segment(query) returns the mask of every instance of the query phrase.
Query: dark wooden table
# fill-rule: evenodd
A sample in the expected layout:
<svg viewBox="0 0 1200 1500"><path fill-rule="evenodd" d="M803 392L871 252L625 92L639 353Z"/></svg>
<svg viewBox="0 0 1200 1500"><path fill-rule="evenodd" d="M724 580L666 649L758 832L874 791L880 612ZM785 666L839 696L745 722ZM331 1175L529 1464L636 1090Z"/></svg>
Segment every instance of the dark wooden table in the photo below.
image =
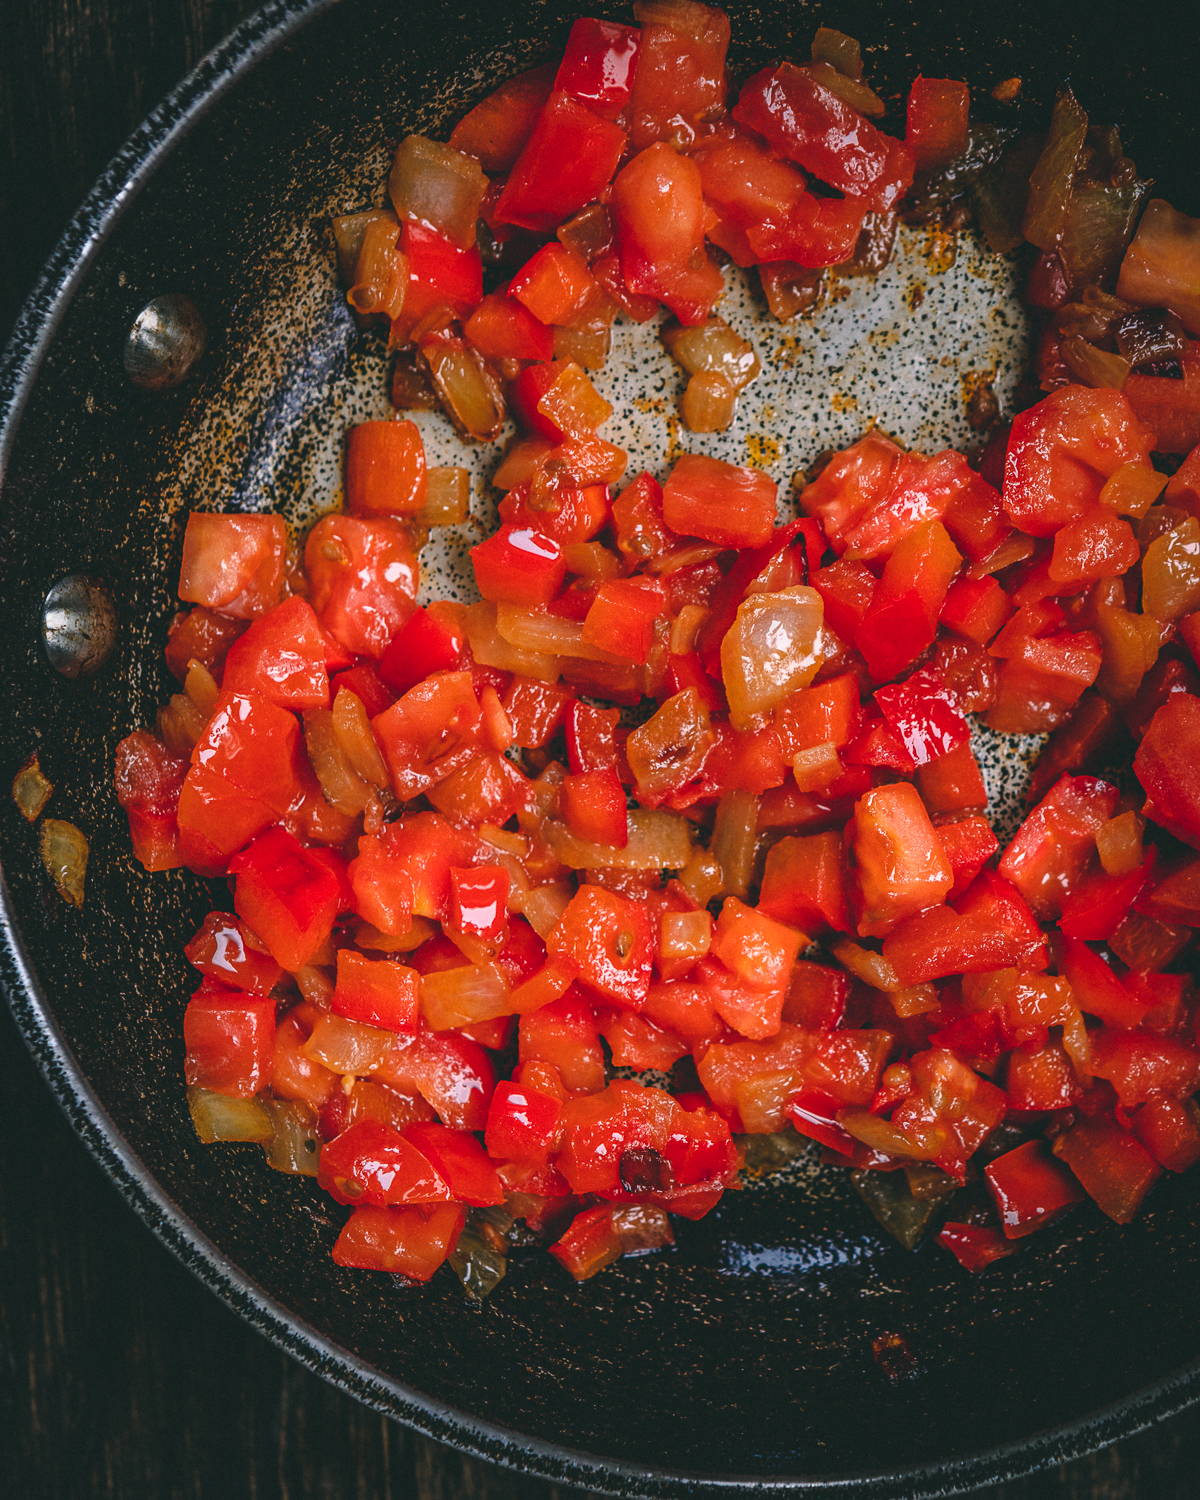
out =
<svg viewBox="0 0 1200 1500"><path fill-rule="evenodd" d="M177 1264L124 1205L73 1135L35 1069L6 1009L0 1005L0 1493L14 1500L435 1500L552 1500L555 1489L464 1458L374 1414L300 1367L250 1330ZM248 0L0 0L0 335L5 334L58 234L117 146L162 95L253 7ZM979 1500L1194 1500L1200 1490L1200 1413L1192 1411L1120 1445L1056 1471L979 1493Z"/></svg>

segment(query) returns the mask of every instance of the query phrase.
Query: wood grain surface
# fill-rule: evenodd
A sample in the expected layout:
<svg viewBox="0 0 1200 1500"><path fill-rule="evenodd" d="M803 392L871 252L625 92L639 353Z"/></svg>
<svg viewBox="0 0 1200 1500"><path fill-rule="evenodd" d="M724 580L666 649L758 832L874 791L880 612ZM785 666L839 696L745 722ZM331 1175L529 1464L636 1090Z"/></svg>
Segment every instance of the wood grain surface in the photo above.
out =
<svg viewBox="0 0 1200 1500"><path fill-rule="evenodd" d="M7 1010L0 1006L0 1490L10 1500L533 1500L568 1500L567 1492L469 1460L376 1415L294 1363L242 1323L173 1260L118 1197L68 1127L26 1052ZM0 337L5 335L59 233L120 142L183 74L252 8L247 0L0 0ZM1193 1410L1104 1452L1028 1479L978 1492L979 1500L1194 1500L1200 1493L1200 1414Z"/></svg>

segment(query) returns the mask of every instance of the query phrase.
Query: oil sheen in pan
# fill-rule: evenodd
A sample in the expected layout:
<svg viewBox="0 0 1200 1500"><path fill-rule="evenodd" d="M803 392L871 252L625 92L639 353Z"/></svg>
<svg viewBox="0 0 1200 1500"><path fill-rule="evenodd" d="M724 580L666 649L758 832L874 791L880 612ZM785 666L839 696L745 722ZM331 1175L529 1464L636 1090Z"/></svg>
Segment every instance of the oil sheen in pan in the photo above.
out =
<svg viewBox="0 0 1200 1500"><path fill-rule="evenodd" d="M615 410L602 435L628 451L630 477L645 468L661 477L681 451L698 451L768 471L778 484L781 519L795 512L796 476L822 451L847 446L873 425L925 453L979 442L967 419L968 402L979 386L990 386L1003 412L1029 359L1029 322L1013 260L992 254L974 233L901 227L891 263L876 278L827 276L820 303L810 314L783 325L767 312L754 272L725 267L726 291L716 310L754 346L763 369L741 396L735 421L725 434L692 434L678 420L678 403L686 377L657 339L656 325L617 321L606 365L591 378ZM358 421L390 418L385 343L377 333L357 330L335 276L330 231L311 222L299 229L262 280L268 291L254 312L227 403L201 411L161 492L163 521L189 508L278 509L299 532L339 503L345 428ZM421 600L476 597L468 550L496 525L495 498L489 480L514 430L510 423L495 444L463 445L441 413L416 412L430 465L466 465L472 475L472 516L466 526L436 530L422 554ZM1016 829L1032 754L1045 737L994 736L977 723L972 733L989 792L990 814L1002 842Z"/></svg>

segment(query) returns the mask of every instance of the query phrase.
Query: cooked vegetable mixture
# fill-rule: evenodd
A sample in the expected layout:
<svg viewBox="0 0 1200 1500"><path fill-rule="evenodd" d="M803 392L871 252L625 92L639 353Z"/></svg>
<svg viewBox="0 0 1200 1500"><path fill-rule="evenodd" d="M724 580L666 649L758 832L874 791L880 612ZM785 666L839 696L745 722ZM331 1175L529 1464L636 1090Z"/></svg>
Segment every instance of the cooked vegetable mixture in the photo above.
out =
<svg viewBox="0 0 1200 1500"><path fill-rule="evenodd" d="M905 1245L930 1228L966 1268L977 1271L1087 1198L1126 1224L1158 1176L1200 1160L1200 1049L1190 960L1200 901L1200 222L1152 199L1119 141L1064 90L1042 138L971 118L965 82L916 78L901 139L884 132L857 41L822 27L807 61L775 64L732 87L724 13L690 0L637 0L637 27L578 20L561 59L507 81L457 124L448 144L410 135L397 148L383 207L335 220L338 261L355 312L390 340L396 408L441 407L466 439L494 439L510 415L519 428L495 476L501 524L471 552L480 601L417 606L418 553L431 528L467 519L467 471L430 467L412 420L364 422L346 435L345 508L316 522L297 556L279 515L191 513L166 659L182 690L117 748L116 786L143 866L229 878L232 911L214 910L185 948L201 979L182 1020L191 1113L203 1140L259 1141L280 1170L311 1175L348 1211L334 1259L424 1282L447 1258L475 1297L496 1287L510 1246L537 1237L576 1279L673 1239L669 1215L704 1216L744 1168L776 1165L811 1137ZM957 230L974 218L993 250L1029 258L1028 302L1044 315L1023 410L980 409L981 452L918 454L877 430L815 462L786 525L769 475L695 452L626 481L626 454L598 434L612 410L591 384L617 316L650 323L688 374L681 415L692 432L725 430L759 365L753 348L714 313L727 261L757 269L771 312L787 320L816 306L826 266L868 276L889 262L900 216ZM1019 831L1000 849L972 741L972 720L1002 734L1047 733ZM996 82L992 117L1020 93L1016 78Z"/></svg>

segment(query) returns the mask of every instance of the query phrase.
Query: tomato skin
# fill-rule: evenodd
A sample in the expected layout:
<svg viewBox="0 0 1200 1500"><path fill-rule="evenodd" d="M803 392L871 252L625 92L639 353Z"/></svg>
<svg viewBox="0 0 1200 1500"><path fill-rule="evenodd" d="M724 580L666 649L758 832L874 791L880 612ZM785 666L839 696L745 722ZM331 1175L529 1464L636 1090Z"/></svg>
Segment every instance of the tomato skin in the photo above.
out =
<svg viewBox="0 0 1200 1500"><path fill-rule="evenodd" d="M984 1170L988 1188L1001 1216L1003 1232L1008 1240L1021 1238L1055 1221L1086 1197L1077 1180L1051 1156L1044 1142L1029 1141L992 1161Z"/></svg>
<svg viewBox="0 0 1200 1500"><path fill-rule="evenodd" d="M275 1001L216 986L207 980L190 1000L184 1014L185 1077L188 1084L237 1098L251 1098L268 1082L272 1074L275 1033Z"/></svg>
<svg viewBox="0 0 1200 1500"><path fill-rule="evenodd" d="M256 620L231 646L226 657L222 688L224 694L253 692L284 709L329 708L330 700L324 641L315 613L306 601L293 596Z"/></svg>
<svg viewBox="0 0 1200 1500"><path fill-rule="evenodd" d="M335 1263L344 1267L391 1272L416 1282L427 1282L454 1248L465 1222L465 1211L460 1204L436 1204L427 1206L357 1208L340 1233L332 1253Z"/></svg>
<svg viewBox="0 0 1200 1500"><path fill-rule="evenodd" d="M612 177L626 145L626 133L613 122L602 119L564 91L552 92L510 173L495 209L495 219L502 224L512 224L539 232L551 232L589 202L593 202Z"/></svg>
<svg viewBox="0 0 1200 1500"><path fill-rule="evenodd" d="M861 198L869 211L886 212L910 187L915 165L910 147L881 134L871 123L803 69L786 62L773 69L767 68L747 81L732 112L735 120L764 135L773 148L849 197Z"/></svg>
<svg viewBox="0 0 1200 1500"><path fill-rule="evenodd" d="M1054 391L1014 420L1006 454L1003 499L1005 512L1016 529L1034 536L1052 536L1057 530L1096 505L1104 482L1127 462L1149 467L1149 440L1120 391L1069 385Z"/></svg>
<svg viewBox="0 0 1200 1500"><path fill-rule="evenodd" d="M283 587L287 539L286 525L280 516L219 514L191 511L185 532L178 597L241 619L255 619L279 603Z"/></svg>
<svg viewBox="0 0 1200 1500"><path fill-rule="evenodd" d="M375 659L381 658L394 634L409 619L415 607L418 568L407 534L400 523L386 516L371 519L333 513L322 518L309 534L305 549L305 566L311 585L311 603L324 629L352 652Z"/></svg>
<svg viewBox="0 0 1200 1500"><path fill-rule="evenodd" d="M293 972L309 963L328 939L340 905L339 881L329 867L282 828L275 828L262 835L230 861L230 873L237 877L234 904L238 913L262 939L280 966Z"/></svg>
<svg viewBox="0 0 1200 1500"><path fill-rule="evenodd" d="M612 208L622 275L631 292L663 300L684 325L703 323L724 286L720 270L709 260L704 245L704 205L700 169L689 158L677 155L669 146L658 142L640 153L621 170L613 185Z"/></svg>
<svg viewBox="0 0 1200 1500"><path fill-rule="evenodd" d="M1112 1082L1122 1108L1131 1109L1160 1094L1181 1100L1190 1097L1200 1086L1200 1051L1175 1038L1153 1035L1137 1030L1114 1033L1105 1030L1093 1040L1093 1066L1096 1076Z"/></svg>
<svg viewBox="0 0 1200 1500"><path fill-rule="evenodd" d="M591 18L582 18L573 24L555 80L555 88L568 93L604 118L615 119L630 101L640 48L641 32L637 29Z"/></svg>

